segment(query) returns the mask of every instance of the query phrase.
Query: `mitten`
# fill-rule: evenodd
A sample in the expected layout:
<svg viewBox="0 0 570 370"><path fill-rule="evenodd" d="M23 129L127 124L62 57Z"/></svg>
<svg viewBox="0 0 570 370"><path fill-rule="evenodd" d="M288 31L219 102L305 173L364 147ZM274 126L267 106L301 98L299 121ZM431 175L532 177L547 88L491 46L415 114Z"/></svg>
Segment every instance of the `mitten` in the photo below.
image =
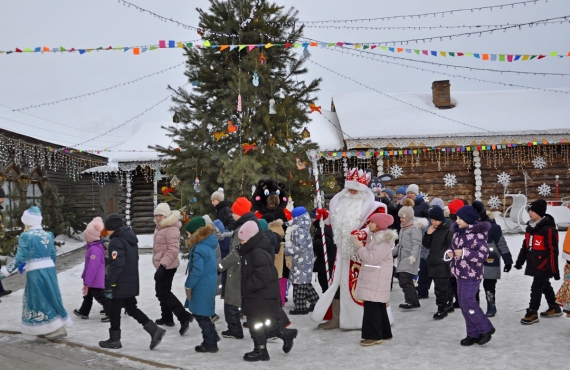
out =
<svg viewBox="0 0 570 370"><path fill-rule="evenodd" d="M409 264L412 265L416 262L416 258L413 256L409 256L408 259Z"/></svg>
<svg viewBox="0 0 570 370"><path fill-rule="evenodd" d="M518 270L521 270L522 269L522 265L516 264L515 264L514 268Z"/></svg>
<svg viewBox="0 0 570 370"><path fill-rule="evenodd" d="M507 273L512 269L512 264L507 264L504 266L504 270L503 271Z"/></svg>
<svg viewBox="0 0 570 370"><path fill-rule="evenodd" d="M329 213L326 209L322 208L320 208L316 210L316 220L321 220L321 219L325 220L329 217Z"/></svg>
<svg viewBox="0 0 570 370"><path fill-rule="evenodd" d="M555 272L557 273L554 273L554 279L556 280L560 280L560 276L559 272Z"/></svg>
<svg viewBox="0 0 570 370"><path fill-rule="evenodd" d="M25 262L21 265L19 266L21 267L18 267L19 274L23 274L24 271L26 267L26 262Z"/></svg>
<svg viewBox="0 0 570 370"><path fill-rule="evenodd" d="M109 299L113 299L113 292L111 288L109 289L105 289L104 294L105 298Z"/></svg>
<svg viewBox="0 0 570 370"><path fill-rule="evenodd" d="M364 242L367 240L368 236L367 232L364 230L353 230L350 234L357 237L359 241Z"/></svg>

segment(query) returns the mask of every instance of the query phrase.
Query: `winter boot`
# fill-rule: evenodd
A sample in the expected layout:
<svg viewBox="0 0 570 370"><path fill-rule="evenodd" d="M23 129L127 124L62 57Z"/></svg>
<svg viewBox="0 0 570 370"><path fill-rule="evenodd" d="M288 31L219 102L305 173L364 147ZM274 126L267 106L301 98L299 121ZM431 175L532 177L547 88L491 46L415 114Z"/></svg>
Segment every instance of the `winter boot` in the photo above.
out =
<svg viewBox="0 0 570 370"><path fill-rule="evenodd" d="M479 338L475 338L468 336L467 337L461 340L460 343L463 346L470 346L474 344L479 342Z"/></svg>
<svg viewBox="0 0 570 370"><path fill-rule="evenodd" d="M446 309L447 313L452 313L456 310L455 309L454 305L452 301L449 301L446 306Z"/></svg>
<svg viewBox="0 0 570 370"><path fill-rule="evenodd" d="M244 360L249 362L264 361L269 361L270 359L268 352L266 348L266 345L255 345L254 350L251 352L246 353L243 357Z"/></svg>
<svg viewBox="0 0 570 370"><path fill-rule="evenodd" d="M44 338L47 339L56 339L61 338L67 336L67 332L65 328L65 327L62 326L62 327L53 332L50 333L45 335Z"/></svg>
<svg viewBox="0 0 570 370"><path fill-rule="evenodd" d="M108 340L99 342L99 346L103 348L114 349L118 349L122 348L122 345L120 340L121 336L121 330L114 331L110 330L109 329L109 334L110 338Z"/></svg>
<svg viewBox="0 0 570 370"><path fill-rule="evenodd" d="M438 320L440 320L446 317L447 317L448 313L447 312L447 307L444 305L438 305L438 311L433 315L433 319Z"/></svg>
<svg viewBox="0 0 570 370"><path fill-rule="evenodd" d="M285 353L289 353L290 352L292 348L294 343L293 342L296 337L297 337L298 331L297 329L284 329L283 332L282 336L283 342L283 346L282 348Z"/></svg>
<svg viewBox="0 0 570 370"><path fill-rule="evenodd" d="M560 307L560 306L556 305L550 306L549 306L548 310L545 311L540 313L540 316L543 317L557 317L562 316L562 311Z"/></svg>
<svg viewBox="0 0 570 370"><path fill-rule="evenodd" d="M82 314L78 309L74 309L73 312L76 316L81 318L82 319L89 319L89 316L87 315Z"/></svg>
<svg viewBox="0 0 570 370"><path fill-rule="evenodd" d="M480 336L479 340L476 344L483 345L489 342L490 341L492 336L495 332L496 331L494 327L492 330Z"/></svg>
<svg viewBox="0 0 570 370"><path fill-rule="evenodd" d="M339 328L340 322L340 299L333 299L332 304L332 316L331 320L327 321L326 323L322 323L318 325L319 330L320 329L329 330L337 328Z"/></svg>
<svg viewBox="0 0 570 370"><path fill-rule="evenodd" d="M156 320L155 319L155 324L157 325L170 327L174 327L175 325L176 324L172 321L167 321L161 318Z"/></svg>
<svg viewBox="0 0 570 370"><path fill-rule="evenodd" d="M487 307L486 317L493 317L495 316L497 312L495 302L495 294L489 291L486 291Z"/></svg>
<svg viewBox="0 0 570 370"><path fill-rule="evenodd" d="M150 320L143 326L144 330L148 332L150 334L151 338L151 342L149 347L151 350L155 348L160 343L166 332L167 331L163 329L158 327L152 320Z"/></svg>
<svg viewBox="0 0 570 370"><path fill-rule="evenodd" d="M521 321L522 324L529 325L539 322L539 317L538 319L537 311L533 309L528 308L525 316Z"/></svg>

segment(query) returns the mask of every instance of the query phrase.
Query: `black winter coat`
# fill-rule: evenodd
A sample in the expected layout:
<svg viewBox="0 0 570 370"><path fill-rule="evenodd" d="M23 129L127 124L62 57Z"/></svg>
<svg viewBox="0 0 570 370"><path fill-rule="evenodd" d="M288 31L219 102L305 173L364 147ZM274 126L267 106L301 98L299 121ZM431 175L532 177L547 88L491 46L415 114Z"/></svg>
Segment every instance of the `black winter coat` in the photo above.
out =
<svg viewBox="0 0 570 370"><path fill-rule="evenodd" d="M558 280L560 278L558 264L558 233L556 224L552 216L546 214L544 218L533 228L529 223L526 229L525 237L515 265L521 266L526 262L525 275L540 277L554 277Z"/></svg>
<svg viewBox="0 0 570 370"><path fill-rule="evenodd" d="M273 259L275 259L275 254L279 253L280 247L280 236L270 230L265 230L264 233L268 239L272 248L270 254Z"/></svg>
<svg viewBox="0 0 570 370"><path fill-rule="evenodd" d="M214 207L216 212L215 218L221 221L226 229L230 231L235 230L235 221L232 216L231 205L228 201L225 200L220 202Z"/></svg>
<svg viewBox="0 0 570 370"><path fill-rule="evenodd" d="M107 257L110 262L107 267L105 286L107 290L112 287L114 297L119 298L125 298L134 297L139 295L139 275L138 262L139 258L138 249L138 239L132 229L127 226L123 226L115 230L110 237L110 241L107 252Z"/></svg>
<svg viewBox="0 0 570 370"><path fill-rule="evenodd" d="M427 257L427 266L428 276L431 278L446 278L450 277L450 261L444 261L444 254L450 248L453 237L453 233L448 224L442 223L431 235L426 232L423 237L422 242L423 246L430 251Z"/></svg>
<svg viewBox="0 0 570 370"><path fill-rule="evenodd" d="M277 271L274 264L274 258L270 257L273 249L263 230L259 232L239 247L239 252L241 256L242 310L244 314L248 317L248 321L253 318L265 321L267 319L273 319L277 317L281 308L280 305L280 290Z"/></svg>
<svg viewBox="0 0 570 370"><path fill-rule="evenodd" d="M399 234L400 228L400 219L398 215L399 210L401 207L401 205L397 205L386 196L383 197L379 200L387 206L387 213L392 216L393 216L394 220L393 224L388 227L389 229L396 230Z"/></svg>
<svg viewBox="0 0 570 370"><path fill-rule="evenodd" d="M428 218L429 216L429 205L422 196L418 196L415 201L414 200L415 204L413 207L414 211L414 216L417 217Z"/></svg>
<svg viewBox="0 0 570 370"><path fill-rule="evenodd" d="M324 250L322 242L322 234L320 226L319 221L315 221L313 224L315 230L313 238L313 251L315 258L313 272L322 273L326 272L324 256ZM334 242L333 234L332 229L330 225L325 225L325 237L327 252L327 256L329 268L329 276L332 271L335 261L337 250L336 244Z"/></svg>

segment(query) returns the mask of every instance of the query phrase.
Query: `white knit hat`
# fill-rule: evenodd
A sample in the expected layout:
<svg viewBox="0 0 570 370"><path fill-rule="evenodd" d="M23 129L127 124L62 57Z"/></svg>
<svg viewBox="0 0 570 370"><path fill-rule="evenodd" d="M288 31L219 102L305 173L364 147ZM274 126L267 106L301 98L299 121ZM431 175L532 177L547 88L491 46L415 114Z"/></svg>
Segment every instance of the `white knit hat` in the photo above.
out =
<svg viewBox="0 0 570 370"><path fill-rule="evenodd" d="M167 217L171 214L170 206L166 203L161 203L157 205L157 206L154 210L154 215L163 215Z"/></svg>
<svg viewBox="0 0 570 370"><path fill-rule="evenodd" d="M31 206L28 210L24 211L22 216L21 219L22 223L27 226L41 226L42 222L42 217L40 209L36 206Z"/></svg>
<svg viewBox="0 0 570 370"><path fill-rule="evenodd" d="M408 186L406 190L406 193L416 193L414 194L419 195L419 189L418 185L414 184L412 184Z"/></svg>
<svg viewBox="0 0 570 370"><path fill-rule="evenodd" d="M211 200L225 201L224 200L225 198L224 193L224 189L220 187L220 188L211 195Z"/></svg>

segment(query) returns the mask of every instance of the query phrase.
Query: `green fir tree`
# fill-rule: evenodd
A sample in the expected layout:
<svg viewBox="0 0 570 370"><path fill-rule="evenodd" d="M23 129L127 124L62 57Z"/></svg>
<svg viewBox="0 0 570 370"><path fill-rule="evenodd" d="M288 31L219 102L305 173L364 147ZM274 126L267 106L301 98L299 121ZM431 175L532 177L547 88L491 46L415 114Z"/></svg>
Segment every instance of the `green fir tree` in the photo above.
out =
<svg viewBox="0 0 570 370"><path fill-rule="evenodd" d="M317 147L310 140L302 138L301 133L309 121L309 106L316 98L320 79L307 82L302 78L307 71L304 65L307 52L294 44L302 44L303 26L298 25L297 11L293 8L287 9L269 1L237 0L210 0L209 10L196 9L200 15L200 26L204 31L202 44L221 45L233 45L224 49L207 47L186 49L188 85L173 89L175 93L173 111L180 120L179 126L169 129L175 143L171 148L154 148L169 157L167 172L183 180L179 190L185 205L189 205L193 213L202 214L211 211L210 194L223 186L227 199L232 200L240 196L250 197L252 188L261 178L272 178L287 184L287 192L295 199L295 204L311 207L314 190L308 169L297 170L296 157L308 163L305 151ZM274 101L275 114L270 114L270 99ZM193 185L197 176L201 184L201 189ZM239 45L262 45L252 49ZM241 96L241 112L238 108L238 96ZM255 75L260 83L254 86ZM234 125L239 128L232 133Z"/></svg>

